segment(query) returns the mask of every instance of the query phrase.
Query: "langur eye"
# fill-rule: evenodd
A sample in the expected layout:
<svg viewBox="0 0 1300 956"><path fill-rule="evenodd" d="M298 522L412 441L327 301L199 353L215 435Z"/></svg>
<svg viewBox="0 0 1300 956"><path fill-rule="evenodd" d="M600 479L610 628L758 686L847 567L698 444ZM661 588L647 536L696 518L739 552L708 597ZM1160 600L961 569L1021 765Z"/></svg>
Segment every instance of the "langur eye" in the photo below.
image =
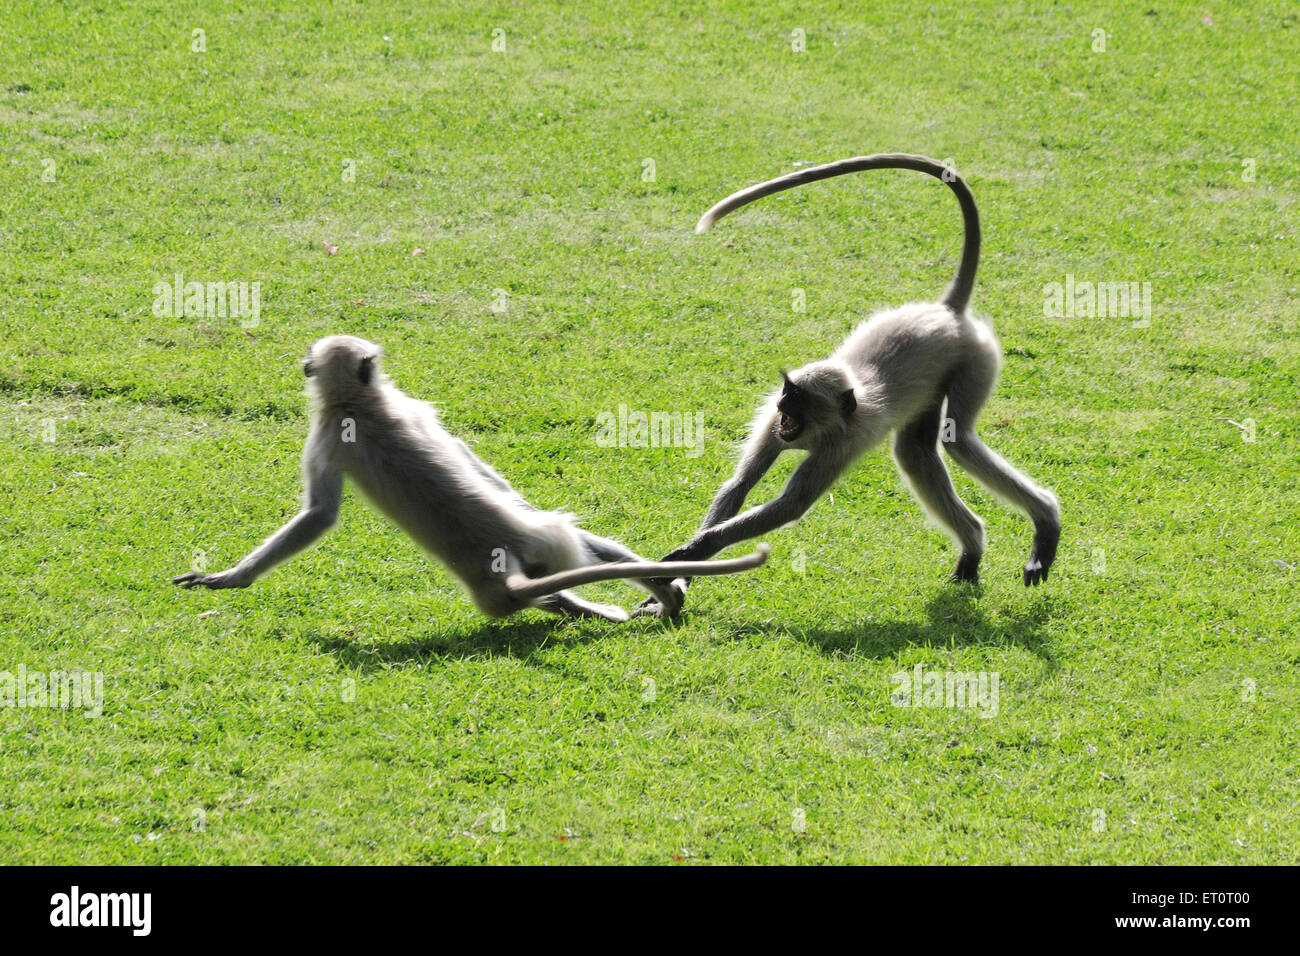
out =
<svg viewBox="0 0 1300 956"><path fill-rule="evenodd" d="M303 372L304 376L311 377L314 373L314 369L310 361L311 360L304 360L302 364Z"/></svg>

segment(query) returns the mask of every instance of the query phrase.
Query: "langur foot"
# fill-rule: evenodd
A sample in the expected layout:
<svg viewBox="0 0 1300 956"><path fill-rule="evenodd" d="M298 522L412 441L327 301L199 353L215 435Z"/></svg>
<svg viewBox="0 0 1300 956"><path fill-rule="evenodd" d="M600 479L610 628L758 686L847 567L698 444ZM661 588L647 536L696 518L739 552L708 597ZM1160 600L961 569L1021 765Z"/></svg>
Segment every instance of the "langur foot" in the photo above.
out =
<svg viewBox="0 0 1300 956"><path fill-rule="evenodd" d="M958 583L965 582L978 585L978 568L982 555L964 551L960 556L955 569L948 579L950 583Z"/></svg>
<svg viewBox="0 0 1300 956"><path fill-rule="evenodd" d="M619 606L611 605L592 604L581 616L589 616L616 623L623 623L629 620L631 616L626 610Z"/></svg>
<svg viewBox="0 0 1300 956"><path fill-rule="evenodd" d="M1058 523L1045 523L1036 526L1034 540L1029 559L1024 568L1023 580L1026 587L1036 586L1048 579L1050 569L1056 556L1060 535L1060 527Z"/></svg>

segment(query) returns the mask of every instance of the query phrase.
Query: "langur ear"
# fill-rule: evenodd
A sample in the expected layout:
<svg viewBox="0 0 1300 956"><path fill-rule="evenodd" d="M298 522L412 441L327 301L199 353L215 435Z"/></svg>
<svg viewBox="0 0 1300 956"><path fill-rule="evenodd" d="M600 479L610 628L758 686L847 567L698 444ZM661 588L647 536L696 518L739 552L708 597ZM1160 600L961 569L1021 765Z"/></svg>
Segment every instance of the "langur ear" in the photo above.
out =
<svg viewBox="0 0 1300 956"><path fill-rule="evenodd" d="M362 384L366 385L370 384L373 373L373 365L376 355L367 355L362 358L358 370L358 377Z"/></svg>
<svg viewBox="0 0 1300 956"><path fill-rule="evenodd" d="M783 370L781 374L783 382L783 391L790 391L794 386L793 382L790 379L787 371Z"/></svg>
<svg viewBox="0 0 1300 956"><path fill-rule="evenodd" d="M851 387L840 394L840 400L841 410L844 417L848 418L856 411L857 403L854 391Z"/></svg>

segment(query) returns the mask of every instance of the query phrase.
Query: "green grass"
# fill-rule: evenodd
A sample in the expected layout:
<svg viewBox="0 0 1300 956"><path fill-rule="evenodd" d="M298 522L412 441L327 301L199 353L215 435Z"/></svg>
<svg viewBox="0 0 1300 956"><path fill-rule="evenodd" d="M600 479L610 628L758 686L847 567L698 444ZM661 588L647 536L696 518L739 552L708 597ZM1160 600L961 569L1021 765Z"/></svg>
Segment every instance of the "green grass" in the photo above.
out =
<svg viewBox="0 0 1300 956"><path fill-rule="evenodd" d="M782 3L745 5L558 5L210 4L203 14L168 5L7 4L0 20L0 669L102 671L105 713L0 707L0 862L769 862L1296 863L1300 795L1297 344L1300 22L1287 4L1181 5L990 4ZM349 331L384 343L397 384L442 406L446 422L530 497L655 557L687 539L730 466L756 400L785 368L825 355L873 307L935 296L951 275L961 235L955 202L934 180L904 172L863 175L770 199L697 238L694 219L730 190L808 162L893 149L955 159L981 201L987 243L974 305L993 318L1009 355L982 423L988 441L1062 498L1066 538L1049 585L1029 592L1018 583L1030 528L959 473L958 488L990 525L981 590L944 585L955 554L910 501L884 452L871 455L797 526L771 535L774 557L762 571L698 586L679 625L573 623L530 611L502 623L481 619L452 579L349 493L340 527L317 548L244 592L179 592L168 582L201 549L214 569L235 561L296 508L305 407L297 360L317 335ZM152 286L178 272L198 281L261 281L261 324L154 316ZM915 666L1001 675L999 712L891 706L892 674ZM702 413L704 451L598 447L596 418L620 405ZM1044 285L1075 279L1152 283L1151 327L1124 319L1044 316ZM614 583L589 591L631 605L636 592Z"/></svg>

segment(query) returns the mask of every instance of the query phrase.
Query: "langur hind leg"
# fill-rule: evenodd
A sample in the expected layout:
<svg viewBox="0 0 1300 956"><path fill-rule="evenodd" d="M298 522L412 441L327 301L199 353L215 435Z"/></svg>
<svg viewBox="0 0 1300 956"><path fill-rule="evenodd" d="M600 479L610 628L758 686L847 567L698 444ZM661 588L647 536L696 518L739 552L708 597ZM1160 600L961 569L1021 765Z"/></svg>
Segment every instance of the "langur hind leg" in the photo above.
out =
<svg viewBox="0 0 1300 956"><path fill-rule="evenodd" d="M627 612L621 607L590 602L567 590L560 590L529 601L525 604L555 614L580 618L597 618L621 624L629 619ZM480 608L493 616L506 616L520 609L518 597L510 593L503 580L493 583L500 586L500 597L504 599L498 606L490 598L497 596L496 587L483 591L476 595ZM522 573L531 578L547 574L546 566L527 567L514 556L510 555L507 562L506 576Z"/></svg>
<svg viewBox="0 0 1300 956"><path fill-rule="evenodd" d="M994 366L976 364L960 371L950 381L948 391L948 415L954 426L953 437L944 446L949 455L987 489L1030 517L1035 529L1031 553L1024 568L1023 579L1027 587L1046 581L1056 555L1061 531L1059 505L1054 493L1037 485L984 444L974 430L975 419L992 387Z"/></svg>
<svg viewBox="0 0 1300 956"><path fill-rule="evenodd" d="M629 615L623 608L613 605L606 605L589 602L568 591L560 591L536 600L534 604L537 608L558 614L581 618L597 618L617 623L623 623L629 619Z"/></svg>
<svg viewBox="0 0 1300 956"><path fill-rule="evenodd" d="M958 496L936 447L941 419L941 406L935 403L896 432L893 450L895 461L904 479L923 508L960 546L961 554L950 581L978 583L978 568L984 549L984 524Z"/></svg>
<svg viewBox="0 0 1300 956"><path fill-rule="evenodd" d="M638 607L632 616L674 617L680 612L684 599L685 585L664 579L636 579L635 583L649 591L651 596ZM598 563L610 563L645 560L619 542L583 530L579 532L585 546Z"/></svg>

